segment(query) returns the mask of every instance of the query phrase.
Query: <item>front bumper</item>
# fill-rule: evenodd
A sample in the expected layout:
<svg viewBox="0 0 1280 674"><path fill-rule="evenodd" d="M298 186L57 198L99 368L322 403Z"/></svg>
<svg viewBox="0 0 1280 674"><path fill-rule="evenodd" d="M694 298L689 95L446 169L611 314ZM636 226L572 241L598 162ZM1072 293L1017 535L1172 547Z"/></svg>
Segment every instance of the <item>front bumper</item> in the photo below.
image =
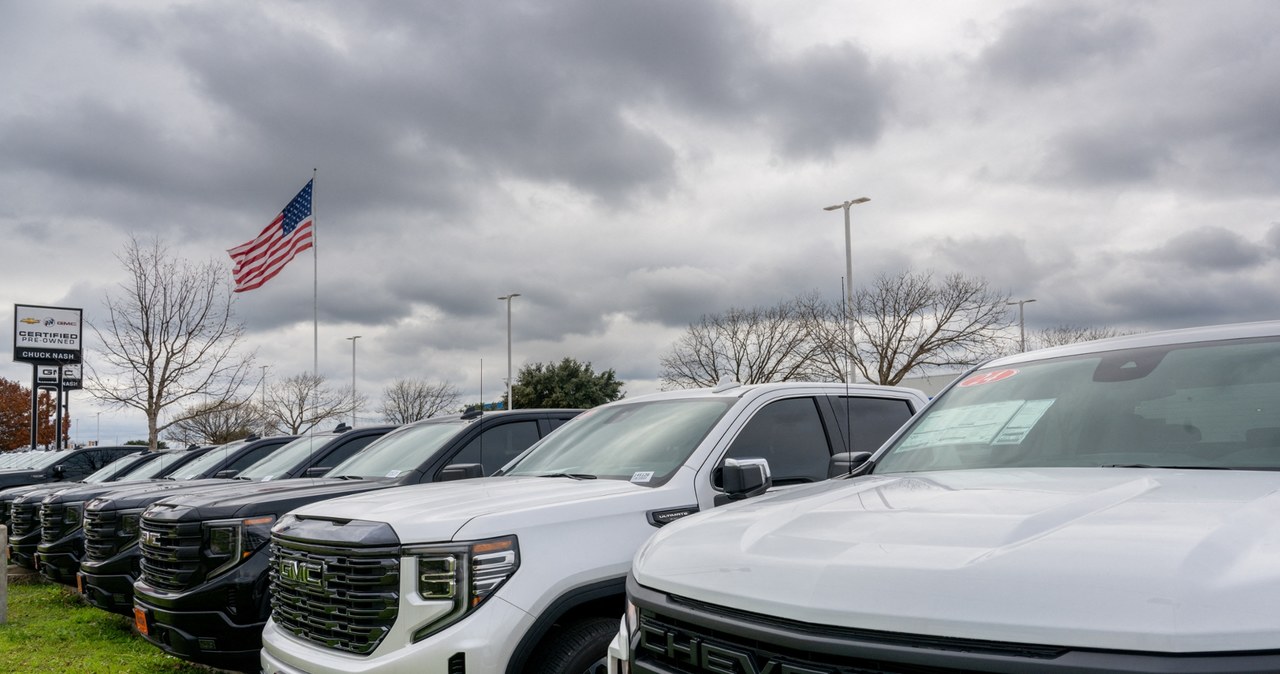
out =
<svg viewBox="0 0 1280 674"><path fill-rule="evenodd" d="M78 530L52 543L40 543L37 547L38 565L41 575L51 581L74 586L83 553L83 534Z"/></svg>
<svg viewBox="0 0 1280 674"><path fill-rule="evenodd" d="M37 556L40 537L39 529L20 537L10 536L8 541L10 563L32 570L37 568Z"/></svg>
<svg viewBox="0 0 1280 674"><path fill-rule="evenodd" d="M388 635L369 656L360 656L327 648L298 638L278 628L273 621L268 621L262 635L261 667L264 674L445 674L463 670L470 674L502 674L508 671L508 662L517 644L533 623L533 617L494 595L476 611L457 623L417 643L411 643L413 606L402 599L399 619Z"/></svg>
<svg viewBox="0 0 1280 674"><path fill-rule="evenodd" d="M133 586L140 574L140 564L141 556L137 546L133 545L108 559L98 562L85 559L81 561L78 586L84 598L95 607L111 612L129 616L133 616Z"/></svg>
<svg viewBox="0 0 1280 674"><path fill-rule="evenodd" d="M269 608L267 589L267 555L263 549L231 571L185 591L171 592L150 586L144 578L133 585L133 613L142 636L161 649L182 659L217 668L239 670L256 668L262 630Z"/></svg>

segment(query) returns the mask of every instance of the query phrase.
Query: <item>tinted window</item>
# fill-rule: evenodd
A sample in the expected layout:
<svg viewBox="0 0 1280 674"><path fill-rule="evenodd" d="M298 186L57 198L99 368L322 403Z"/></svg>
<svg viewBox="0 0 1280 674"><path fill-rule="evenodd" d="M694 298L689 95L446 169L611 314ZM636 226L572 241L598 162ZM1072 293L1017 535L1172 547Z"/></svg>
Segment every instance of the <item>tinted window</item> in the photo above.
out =
<svg viewBox="0 0 1280 674"><path fill-rule="evenodd" d="M488 475L504 465L539 439L539 435L536 421L531 420L505 424L489 428L477 437L472 439L449 463L480 463L483 467L483 474Z"/></svg>
<svg viewBox="0 0 1280 674"><path fill-rule="evenodd" d="M93 459L100 454L95 451L87 451L74 454L61 463L64 478L69 479L79 479L91 473L95 470L100 467Z"/></svg>
<svg viewBox="0 0 1280 674"><path fill-rule="evenodd" d="M362 437L356 438L343 443L322 459L316 467L320 468L331 469L349 458L382 436L376 435L369 435Z"/></svg>
<svg viewBox="0 0 1280 674"><path fill-rule="evenodd" d="M834 414L842 439L849 437L846 430L851 423L853 428L851 442L848 447L842 446L835 451L868 452L875 452L910 418L913 412L906 400L863 397L831 397L834 408Z"/></svg>
<svg viewBox="0 0 1280 674"><path fill-rule="evenodd" d="M727 454L728 458L762 458L767 459L774 483L826 480L831 453L825 430L815 400L807 397L787 399L771 403L757 411L734 440Z"/></svg>
<svg viewBox="0 0 1280 674"><path fill-rule="evenodd" d="M220 470L219 472L230 470L238 474L239 472L263 459L269 454L282 446L282 444L272 444L260 446L250 450L235 458L231 463Z"/></svg>

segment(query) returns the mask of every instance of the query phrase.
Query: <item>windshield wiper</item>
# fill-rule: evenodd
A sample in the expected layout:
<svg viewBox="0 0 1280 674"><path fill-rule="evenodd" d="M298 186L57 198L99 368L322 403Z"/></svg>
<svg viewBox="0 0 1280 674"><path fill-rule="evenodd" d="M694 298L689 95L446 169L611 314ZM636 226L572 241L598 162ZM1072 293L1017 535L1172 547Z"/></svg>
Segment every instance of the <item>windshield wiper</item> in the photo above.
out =
<svg viewBox="0 0 1280 674"><path fill-rule="evenodd" d="M255 479L250 477L244 476L237 476L231 479L237 480L244 481L251 481Z"/></svg>
<svg viewBox="0 0 1280 674"><path fill-rule="evenodd" d="M340 476L333 476L337 479L344 480L363 480L364 478L358 475L342 475Z"/></svg>
<svg viewBox="0 0 1280 674"><path fill-rule="evenodd" d="M577 480L597 479L597 476L592 474L574 473L568 473L558 472L556 473L546 473L537 475L537 477L565 477Z"/></svg>

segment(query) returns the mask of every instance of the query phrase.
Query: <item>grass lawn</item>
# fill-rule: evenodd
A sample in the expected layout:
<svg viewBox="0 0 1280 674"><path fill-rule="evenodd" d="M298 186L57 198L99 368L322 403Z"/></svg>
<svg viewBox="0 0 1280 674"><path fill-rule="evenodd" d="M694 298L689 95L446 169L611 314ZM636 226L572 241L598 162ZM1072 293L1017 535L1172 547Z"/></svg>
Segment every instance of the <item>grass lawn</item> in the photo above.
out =
<svg viewBox="0 0 1280 674"><path fill-rule="evenodd" d="M131 632L131 621L126 617L106 612L83 603L71 589L60 585L37 582L9 583L7 622L0 625L0 670L7 674L119 673L158 674L209 674L210 670L183 661L166 654Z"/></svg>

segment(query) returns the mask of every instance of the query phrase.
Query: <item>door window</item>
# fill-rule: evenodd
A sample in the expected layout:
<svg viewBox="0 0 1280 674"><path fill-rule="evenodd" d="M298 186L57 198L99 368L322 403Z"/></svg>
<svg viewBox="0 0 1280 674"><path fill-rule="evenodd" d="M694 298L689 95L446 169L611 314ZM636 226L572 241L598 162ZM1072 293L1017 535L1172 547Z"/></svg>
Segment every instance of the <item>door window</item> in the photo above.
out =
<svg viewBox="0 0 1280 674"><path fill-rule="evenodd" d="M449 462L450 464L471 463L482 463L484 475L490 475L526 449L539 439L538 427L535 420L503 424L490 428L469 442Z"/></svg>
<svg viewBox="0 0 1280 674"><path fill-rule="evenodd" d="M773 481L777 483L818 481L826 479L831 453L825 429L815 399L806 397L781 400L769 404L757 411L734 440L727 454L727 458L763 458L768 461Z"/></svg>

